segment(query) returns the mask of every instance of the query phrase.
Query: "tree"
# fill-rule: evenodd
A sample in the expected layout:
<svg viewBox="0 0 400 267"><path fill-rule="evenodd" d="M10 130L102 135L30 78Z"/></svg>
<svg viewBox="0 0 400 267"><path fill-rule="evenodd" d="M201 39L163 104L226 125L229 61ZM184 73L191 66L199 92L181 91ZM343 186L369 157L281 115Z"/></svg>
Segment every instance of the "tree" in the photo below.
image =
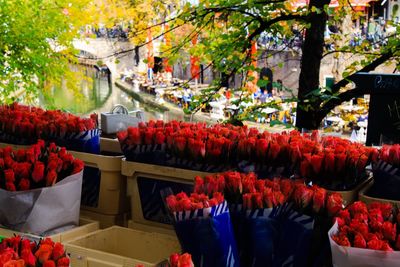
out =
<svg viewBox="0 0 400 267"><path fill-rule="evenodd" d="M81 80L85 78L82 73L74 71L71 65L78 64L77 53L73 46L73 39L82 38L81 32L88 25L96 27L101 23L109 27L131 20L134 13L130 6L129 0L114 1L110 0L59 0L55 1L47 0L0 0L0 63L0 89L2 102L10 102L17 98L19 93L23 91L25 102L34 102L40 93L46 97L51 98L48 93L54 85L64 83L66 88L71 89L79 99L79 88Z"/></svg>
<svg viewBox="0 0 400 267"><path fill-rule="evenodd" d="M79 28L86 23L82 11L89 1L83 0L61 0L57 1L35 0L0 0L0 63L0 88L2 101L10 101L17 91L25 90L25 98L36 98L38 91L46 87L47 82L59 80L68 70L68 64L75 61L72 43L73 38L77 36Z"/></svg>
<svg viewBox="0 0 400 267"><path fill-rule="evenodd" d="M198 5L194 6L187 4L177 16L177 20L186 22L194 26L194 30L188 34L186 41L195 34L201 34L201 41L198 47L199 54L217 70L232 75L236 73L247 73L255 68L251 65L250 48L252 42L258 40L260 34L266 32L272 35L280 34L291 39L295 34L293 30L295 26L305 33L301 60L301 70L298 87L297 128L317 129L324 117L337 105L352 98L366 93L365 88L348 88L351 79L356 72L362 71L367 72L390 60L397 60L399 44L395 34L387 37L387 45L382 47L378 50L372 50L369 43L365 41L360 47L352 48L346 44L331 51L324 50L324 33L330 11L329 4L335 0L310 0L308 6L296 8L292 1L276 0L254 0L250 1L232 0L202 0ZM322 58L331 53L351 53L359 55L359 59L348 66L342 75L343 79L334 84L331 89L321 88L319 78L320 67ZM339 22L346 18L346 12L351 11L355 17L358 13L353 10L348 0L338 0L339 7L330 18ZM239 101L248 101L251 95L244 87L244 80L241 95ZM196 103L202 103L210 100L210 91L206 91ZM267 51L269 56L280 51ZM252 111L257 110L253 106ZM240 113L235 116L240 117ZM262 83L266 81L258 81Z"/></svg>

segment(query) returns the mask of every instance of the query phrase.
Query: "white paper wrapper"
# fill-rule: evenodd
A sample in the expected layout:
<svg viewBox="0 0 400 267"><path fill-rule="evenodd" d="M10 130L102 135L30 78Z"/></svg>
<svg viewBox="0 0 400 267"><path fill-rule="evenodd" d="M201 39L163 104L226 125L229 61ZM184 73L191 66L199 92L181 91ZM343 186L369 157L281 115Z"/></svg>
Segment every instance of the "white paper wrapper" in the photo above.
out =
<svg viewBox="0 0 400 267"><path fill-rule="evenodd" d="M390 252L373 250L369 249L365 249L349 247L340 246L330 237L338 232L338 226L336 222L328 233L329 237L332 254L332 262L335 267L396 267L400 266L400 251L394 251Z"/></svg>
<svg viewBox="0 0 400 267"><path fill-rule="evenodd" d="M0 189L0 224L9 229L21 232L30 233L40 235L52 234L66 229L76 227L79 223L79 218L81 195L83 170L81 172L67 177L53 186L25 191L16 192L12 192Z"/></svg>

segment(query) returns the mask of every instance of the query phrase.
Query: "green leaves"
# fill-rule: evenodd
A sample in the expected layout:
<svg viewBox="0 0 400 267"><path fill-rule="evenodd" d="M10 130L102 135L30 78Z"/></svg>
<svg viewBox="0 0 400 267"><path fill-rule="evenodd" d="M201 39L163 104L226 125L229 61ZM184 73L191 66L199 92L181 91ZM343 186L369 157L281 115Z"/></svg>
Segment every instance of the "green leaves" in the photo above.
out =
<svg viewBox="0 0 400 267"><path fill-rule="evenodd" d="M75 61L69 52L73 51L72 46L72 40L78 34L77 27L83 23L82 17L75 21L76 18L65 14L75 14L75 12L82 12L81 9L89 1L67 0L52 1L32 0L27 0L23 1L15 0L0 0L0 60L4 63L0 65L0 88L2 101L10 101L13 96L12 93L25 88L25 98L31 98L36 96L39 90L44 90L46 83L53 81L60 80L60 77L69 71L68 64Z"/></svg>

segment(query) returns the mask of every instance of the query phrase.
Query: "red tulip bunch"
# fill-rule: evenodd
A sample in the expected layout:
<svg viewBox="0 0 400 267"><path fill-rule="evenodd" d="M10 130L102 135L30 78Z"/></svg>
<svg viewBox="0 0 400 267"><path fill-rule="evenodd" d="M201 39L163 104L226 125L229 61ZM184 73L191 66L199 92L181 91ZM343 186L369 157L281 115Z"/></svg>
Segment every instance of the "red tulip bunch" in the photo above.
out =
<svg viewBox="0 0 400 267"><path fill-rule="evenodd" d="M28 139L34 143L36 140L41 139L47 140L50 138L60 137L61 138L67 135L79 133L97 128L98 124L98 119L96 114L92 114L90 117L85 119L59 110L45 110L41 108L22 105L17 103L14 103L10 105L0 105L0 133L23 139Z"/></svg>
<svg viewBox="0 0 400 267"><path fill-rule="evenodd" d="M255 129L250 129L247 135L240 138L238 144L238 156L240 160L248 160L252 161L269 166L284 166L288 164L287 159L289 156L290 151L289 149L292 136L297 136L299 132L295 131L288 133L284 132L280 134L275 133L273 134L266 131L262 132L262 133Z"/></svg>
<svg viewBox="0 0 400 267"><path fill-rule="evenodd" d="M180 255L176 253L175 253L170 256L169 263L170 264L169 267L194 267L191 256L189 253L185 253Z"/></svg>
<svg viewBox="0 0 400 267"><path fill-rule="evenodd" d="M0 243L0 267L29 267L33 266L54 267L69 267L70 261L66 254L63 244L54 242L49 238L42 239L39 243L32 242L27 239L22 239L19 235L14 237L5 239Z"/></svg>
<svg viewBox="0 0 400 267"><path fill-rule="evenodd" d="M130 128L126 131L118 133L118 137L122 145L165 145L167 152L176 158L190 161L196 163L205 163L211 165L217 164L227 167L237 167L244 164L245 168L250 164L258 170L265 170L273 172L282 167L291 174L295 173L308 180L335 190L347 189L357 183L365 175L365 167L372 162L376 161L378 157L378 150L340 138L332 137L320 137L317 131L307 134L301 134L297 131L278 133L261 132L254 128L240 127L219 124L210 126L200 123L195 124L174 121L169 123L149 121L148 123L142 123L136 128Z"/></svg>
<svg viewBox="0 0 400 267"><path fill-rule="evenodd" d="M192 259L191 254L187 253L180 254L176 253L170 255L169 260L165 267L194 267L194 265ZM144 267L144 265L143 264L139 264L135 266L138 267Z"/></svg>
<svg viewBox="0 0 400 267"><path fill-rule="evenodd" d="M74 159L72 155L68 153L65 148L58 147L53 143L46 147L44 141L39 140L37 144L25 149L14 150L10 147L6 147L0 150L0 188L10 191L21 191L49 186L51 186L68 176L79 172L83 169L84 165L82 161L78 159Z"/></svg>
<svg viewBox="0 0 400 267"><path fill-rule="evenodd" d="M393 145L384 145L381 149L379 153L379 158L384 161L396 167L399 167L400 165L400 144L397 144Z"/></svg>
<svg viewBox="0 0 400 267"><path fill-rule="evenodd" d="M199 209L207 208L215 206L222 203L224 200L224 196L219 192L215 192L212 198L209 198L208 195L202 194L192 193L189 197L186 193L182 192L175 195L171 195L166 198L166 202L169 209L173 212L191 211Z"/></svg>
<svg viewBox="0 0 400 267"><path fill-rule="evenodd" d="M117 137L120 143L126 145L141 145L166 144L166 138L176 130L181 127L179 123L175 121L169 123L165 123L160 120L156 122L152 120L144 124L143 122L139 123L138 127L128 127L127 131L122 131L117 133Z"/></svg>
<svg viewBox="0 0 400 267"><path fill-rule="evenodd" d="M358 143L353 143L347 140L335 137L323 137L318 145L311 146L310 141L303 142L303 148L298 143L291 154L296 154L295 158L300 158L299 172L302 177L309 179L318 184L331 186L340 183L345 185L350 184L356 184L358 180L362 177L365 171L365 167L371 163L377 161L378 155L377 149L365 146ZM297 153L298 149L301 153Z"/></svg>
<svg viewBox="0 0 400 267"><path fill-rule="evenodd" d="M161 145L165 144L171 154L177 157L202 162L206 161L211 162L226 162L222 159L229 159L236 156L233 152L234 146L239 137L239 133L245 131L246 127L236 127L229 125L215 125L207 127L205 123L189 123L173 121L166 123L162 121L150 121L147 123L142 123L137 127L129 127L127 131L119 132L117 136L122 146L149 145Z"/></svg>
<svg viewBox="0 0 400 267"><path fill-rule="evenodd" d="M257 176L253 173L246 174L237 172L227 172L218 174L206 176L203 180L201 177L195 177L195 184L194 191L199 194L214 194L218 192L223 192L228 203L237 204L243 204L244 209L272 208L288 202L292 202L301 210L312 209L314 213L320 213L325 211L330 215L336 214L343 206L343 201L341 195L337 193L328 194L326 190L318 186L307 186L303 180L294 180L279 178L275 178L271 180L267 179L257 179Z"/></svg>
<svg viewBox="0 0 400 267"><path fill-rule="evenodd" d="M336 219L340 231L331 237L338 245L344 246L387 251L400 250L400 227L400 216L398 210L394 210L391 204L387 203L380 203L376 202L368 205L359 201L353 203L344 210L340 211L335 219Z"/></svg>

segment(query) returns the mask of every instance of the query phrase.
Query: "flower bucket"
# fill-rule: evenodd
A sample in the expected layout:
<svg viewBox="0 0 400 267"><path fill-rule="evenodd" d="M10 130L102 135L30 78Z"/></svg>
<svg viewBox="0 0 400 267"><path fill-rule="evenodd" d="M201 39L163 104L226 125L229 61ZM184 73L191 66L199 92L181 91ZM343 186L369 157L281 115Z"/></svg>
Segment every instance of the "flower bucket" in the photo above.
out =
<svg viewBox="0 0 400 267"><path fill-rule="evenodd" d="M400 169L380 159L376 164L373 164L373 173L374 181L373 185L369 188L368 192L366 192L368 196L376 198L387 199L396 201L400 201L400 196L398 190L400 186Z"/></svg>
<svg viewBox="0 0 400 267"><path fill-rule="evenodd" d="M150 164L162 165L166 165L166 156L167 158L166 149L166 144L155 144L147 145L143 144L139 145L127 145L121 143L121 149L123 153L128 161L138 162Z"/></svg>
<svg viewBox="0 0 400 267"><path fill-rule="evenodd" d="M81 195L82 179L83 170L80 172L65 178L51 187L47 187L24 191L12 192L0 189L0 203L7 203L7 205L0 205L0 224L5 227L20 232L24 232L39 235L45 235L49 233L53 234L79 225L79 216Z"/></svg>
<svg viewBox="0 0 400 267"><path fill-rule="evenodd" d="M209 162L204 162L204 160L198 162L193 160L187 159L183 157L179 157L174 155L169 154L168 153L166 162L163 164L166 166L177 168L186 169L196 171L207 172L211 173L222 172L229 170L234 169L228 162L220 162L222 161L215 162L218 164L213 164Z"/></svg>
<svg viewBox="0 0 400 267"><path fill-rule="evenodd" d="M0 141L5 143L19 145L29 145L33 144L37 142L37 139L35 138L28 138L20 136L14 134L12 135L7 133L0 130Z"/></svg>
<svg viewBox="0 0 400 267"><path fill-rule="evenodd" d="M269 166L265 164L256 163L249 161L241 161L237 163L238 169L238 171L246 173L252 172L256 173L258 177L274 177L279 176L288 177L292 174L289 170L290 168L286 166Z"/></svg>
<svg viewBox="0 0 400 267"><path fill-rule="evenodd" d="M223 203L209 208L199 209L192 211L174 212L175 228L176 233L182 247L183 251L190 253L192 255L195 266L220 267L238 267L240 264L229 213L228 205L225 200Z"/></svg>

